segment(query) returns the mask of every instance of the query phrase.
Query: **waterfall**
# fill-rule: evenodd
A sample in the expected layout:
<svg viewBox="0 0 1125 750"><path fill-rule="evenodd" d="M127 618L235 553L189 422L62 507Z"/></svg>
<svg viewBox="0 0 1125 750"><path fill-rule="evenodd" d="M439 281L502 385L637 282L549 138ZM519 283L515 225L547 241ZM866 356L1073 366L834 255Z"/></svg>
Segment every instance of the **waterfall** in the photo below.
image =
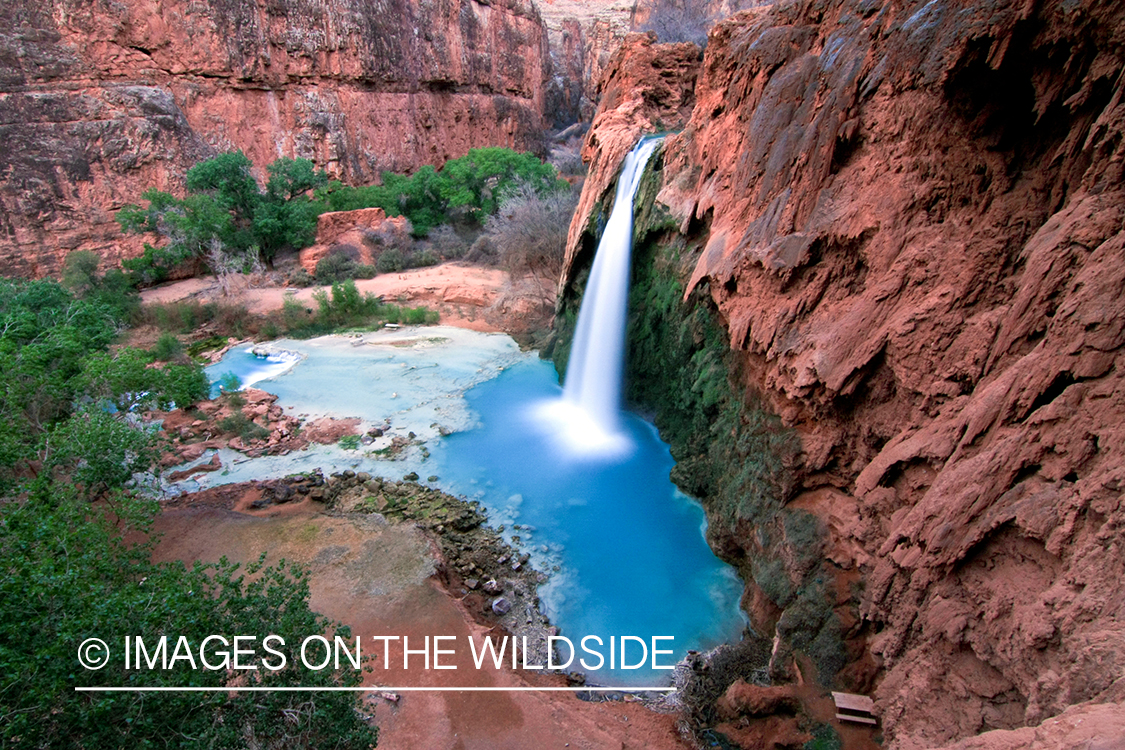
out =
<svg viewBox="0 0 1125 750"><path fill-rule="evenodd" d="M634 198L645 166L662 139L645 137L625 158L618 181L612 211L599 242L579 313L576 330L567 370L562 403L554 404L550 409L554 421L562 422L562 436L570 447L584 453L617 454L628 444L620 429L620 412L633 229Z"/></svg>

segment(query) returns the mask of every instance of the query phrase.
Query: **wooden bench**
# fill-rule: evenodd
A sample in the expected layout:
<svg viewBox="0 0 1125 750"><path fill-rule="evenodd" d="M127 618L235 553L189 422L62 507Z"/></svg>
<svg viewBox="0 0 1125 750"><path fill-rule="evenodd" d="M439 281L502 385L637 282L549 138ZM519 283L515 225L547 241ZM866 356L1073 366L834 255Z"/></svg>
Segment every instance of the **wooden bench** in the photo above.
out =
<svg viewBox="0 0 1125 750"><path fill-rule="evenodd" d="M876 725L877 721L873 715L874 703L871 698L863 695L836 692L832 692L833 699L837 710L836 719L843 721L848 721L870 725Z"/></svg>

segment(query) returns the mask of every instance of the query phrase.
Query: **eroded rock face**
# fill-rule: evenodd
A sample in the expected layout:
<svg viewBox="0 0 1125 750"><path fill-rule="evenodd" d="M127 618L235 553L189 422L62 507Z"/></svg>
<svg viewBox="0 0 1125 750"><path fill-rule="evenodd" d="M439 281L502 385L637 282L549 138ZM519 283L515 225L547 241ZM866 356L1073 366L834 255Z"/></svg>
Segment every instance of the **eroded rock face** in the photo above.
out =
<svg viewBox="0 0 1125 750"><path fill-rule="evenodd" d="M551 66L551 75L546 94L546 113L556 128L561 128L579 121L589 122L597 105L597 84L606 65L628 32L634 3L630 0L541 0L538 5L548 31Z"/></svg>
<svg viewBox="0 0 1125 750"><path fill-rule="evenodd" d="M216 152L241 148L261 170L280 155L308 158L344 182L374 182L382 170L410 171L424 164L439 165L478 146L501 145L536 151L541 139L544 83L548 66L544 25L530 0L434 0L395 0L377 5L363 0L330 0L326 2L243 0L139 0L127 3L93 3L77 0L13 0L0 7L0 188L0 271L25 275L55 274L68 249L92 249L112 260L140 249L122 241L111 213L150 186L175 190L188 166Z"/></svg>
<svg viewBox="0 0 1125 750"><path fill-rule="evenodd" d="M680 127L687 121L695 101L694 91L699 68L699 48L691 43L659 44L654 34L629 34L612 59L598 87L600 102L582 151L582 159L588 166L588 173L569 233L562 282L567 282L595 208L615 179L625 156L636 144L642 135Z"/></svg>
<svg viewBox="0 0 1125 750"><path fill-rule="evenodd" d="M790 503L817 514L830 531L831 566L841 575L860 573L862 624L878 666L876 705L892 747L936 747L997 728L996 748L1042 736L1049 747L1074 746L1052 716L1112 715L1122 709L1120 689L1125 660L1124 434L1125 256L1125 6L1108 3L975 1L883 4L864 0L832 0L826 3L797 2L737 15L712 30L687 127L665 143L662 201L699 252L689 284L710 294L744 366L745 384L801 435L803 454ZM607 173L621 161L615 140L632 141L636 133L602 110L588 141L607 145ZM626 49L603 95L626 115L633 86ZM594 169L583 207L593 205L604 188ZM572 259L586 221L579 216L571 236Z"/></svg>

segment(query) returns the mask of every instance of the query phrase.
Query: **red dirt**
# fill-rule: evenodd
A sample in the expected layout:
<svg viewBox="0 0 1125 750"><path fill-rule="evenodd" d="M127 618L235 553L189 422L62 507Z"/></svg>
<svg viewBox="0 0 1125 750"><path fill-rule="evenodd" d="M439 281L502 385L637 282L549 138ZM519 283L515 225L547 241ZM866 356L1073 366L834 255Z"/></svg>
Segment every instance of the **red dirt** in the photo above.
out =
<svg viewBox="0 0 1125 750"><path fill-rule="evenodd" d="M155 530L164 535L155 552L158 560L214 561L223 555L234 561L250 562L265 549L273 562L282 558L311 567L312 608L347 625L367 643L372 635L408 636L414 646L426 636L455 635L457 656L443 659L459 668L447 671L419 669L418 657L411 657L411 669L402 670L401 653L392 644L390 669L385 669L381 652L368 679L371 686L518 686L558 684L551 679L487 667L476 671L465 643L466 636L484 636L486 629L473 621L468 612L429 576L434 571L436 551L421 533L410 525L381 525L368 516L326 516L307 500L254 512L248 507L258 496L252 487L229 487L173 502L157 520ZM653 713L636 702L589 703L568 694L520 692L506 693L406 692L395 703L373 698L375 720L380 728L379 748L551 749L556 748L648 748L681 750L686 747L677 734L674 716Z"/></svg>

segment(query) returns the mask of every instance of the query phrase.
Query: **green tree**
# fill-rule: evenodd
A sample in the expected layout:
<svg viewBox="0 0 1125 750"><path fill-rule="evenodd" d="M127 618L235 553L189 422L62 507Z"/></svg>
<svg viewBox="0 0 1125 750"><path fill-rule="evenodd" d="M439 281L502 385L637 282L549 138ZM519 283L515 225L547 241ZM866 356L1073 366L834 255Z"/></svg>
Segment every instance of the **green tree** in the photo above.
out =
<svg viewBox="0 0 1125 750"><path fill-rule="evenodd" d="M298 248L306 247L315 241L317 216L324 211L323 206L311 199L309 193L328 184L326 172L315 170L312 162L306 159L292 159L283 157L270 164L267 169L270 175L264 196L257 209L254 221L254 232L264 260L271 263L278 251L287 247Z"/></svg>
<svg viewBox="0 0 1125 750"><path fill-rule="evenodd" d="M103 506L92 506L57 484L35 488L26 501L0 507L0 645L0 741L6 747L38 748L203 747L369 748L378 735L358 714L355 693L267 692L232 696L229 692L77 693L75 686L222 687L234 680L250 686L354 686L362 675L353 669L313 671L301 665L297 649L305 636L328 632L350 637L349 631L310 611L306 572L284 565L266 568L261 561L244 569L225 561L212 565L151 562L151 545L126 543L125 531L144 531L157 510L154 503L134 500L115 503L112 517ZM198 647L211 634L224 636L277 634L284 640L285 668L275 671L262 668L233 675L226 669L210 670L198 663ZM172 669L125 669L123 653L124 637L143 636L150 645L163 635L170 636L169 653L181 634L196 648L197 670L182 660ZM86 671L75 661L79 644L93 636L110 644L112 657L103 670ZM258 656L266 655L257 641Z"/></svg>
<svg viewBox="0 0 1125 750"><path fill-rule="evenodd" d="M98 408L87 408L58 424L50 433L46 441L48 449L44 451L45 464L51 470L60 470L75 487L80 487L87 498L99 497L110 491L124 488L137 473L147 470L152 464L156 454L153 433L149 430L135 426Z"/></svg>
<svg viewBox="0 0 1125 750"><path fill-rule="evenodd" d="M205 260L210 264L222 262L223 268L211 268L217 273L228 266L240 266L239 258L251 263L258 253L268 263L284 248L301 249L315 240L316 218L326 208L321 202L312 200L309 192L327 185L327 174L315 169L311 161L303 159L280 158L267 167L270 176L264 194L253 175L251 161L240 151L222 154L194 165L186 174L187 195L182 199L152 188L142 195L149 206L127 205L118 212L117 219L124 231L134 233L156 232L167 240L161 248L147 245L143 256L124 263L146 283L162 280L174 268L190 260Z"/></svg>
<svg viewBox="0 0 1125 750"><path fill-rule="evenodd" d="M456 216L473 223L481 223L488 216L495 213L506 196L521 185L529 185L536 194L542 196L569 188L569 184L558 178L555 168L532 155L501 147L471 149L466 156L448 161L440 171L429 165L424 166L411 175L401 175L390 172L382 172L382 186L347 187L338 182L331 182L316 190L316 199L327 210L338 211L380 206L390 216L405 215L411 222L415 237L425 237L433 227L446 223Z"/></svg>
<svg viewBox="0 0 1125 750"><path fill-rule="evenodd" d="M252 164L241 150L222 154L199 163L189 169L186 176L186 186L189 193L208 194L214 197L220 206L230 212L237 225L248 226L252 223L255 212L261 199L260 188L252 173Z"/></svg>
<svg viewBox="0 0 1125 750"><path fill-rule="evenodd" d="M111 355L107 347L116 338L121 322L117 309L96 300L76 299L56 281L0 281L0 493L10 491L20 478L34 472L34 461L49 457L53 444L48 437L75 414L75 404L111 403L120 413L139 406L168 407L174 402L184 407L207 396L208 382L203 370L196 364L153 367L151 355L126 347Z"/></svg>
<svg viewBox="0 0 1125 750"><path fill-rule="evenodd" d="M471 218L478 222L496 212L506 194L520 184L529 185L536 193L543 195L570 186L564 181L559 179L554 166L543 162L530 153L520 153L503 147L489 147L470 150L466 156L448 162L442 170L441 195L451 208L465 207Z"/></svg>

